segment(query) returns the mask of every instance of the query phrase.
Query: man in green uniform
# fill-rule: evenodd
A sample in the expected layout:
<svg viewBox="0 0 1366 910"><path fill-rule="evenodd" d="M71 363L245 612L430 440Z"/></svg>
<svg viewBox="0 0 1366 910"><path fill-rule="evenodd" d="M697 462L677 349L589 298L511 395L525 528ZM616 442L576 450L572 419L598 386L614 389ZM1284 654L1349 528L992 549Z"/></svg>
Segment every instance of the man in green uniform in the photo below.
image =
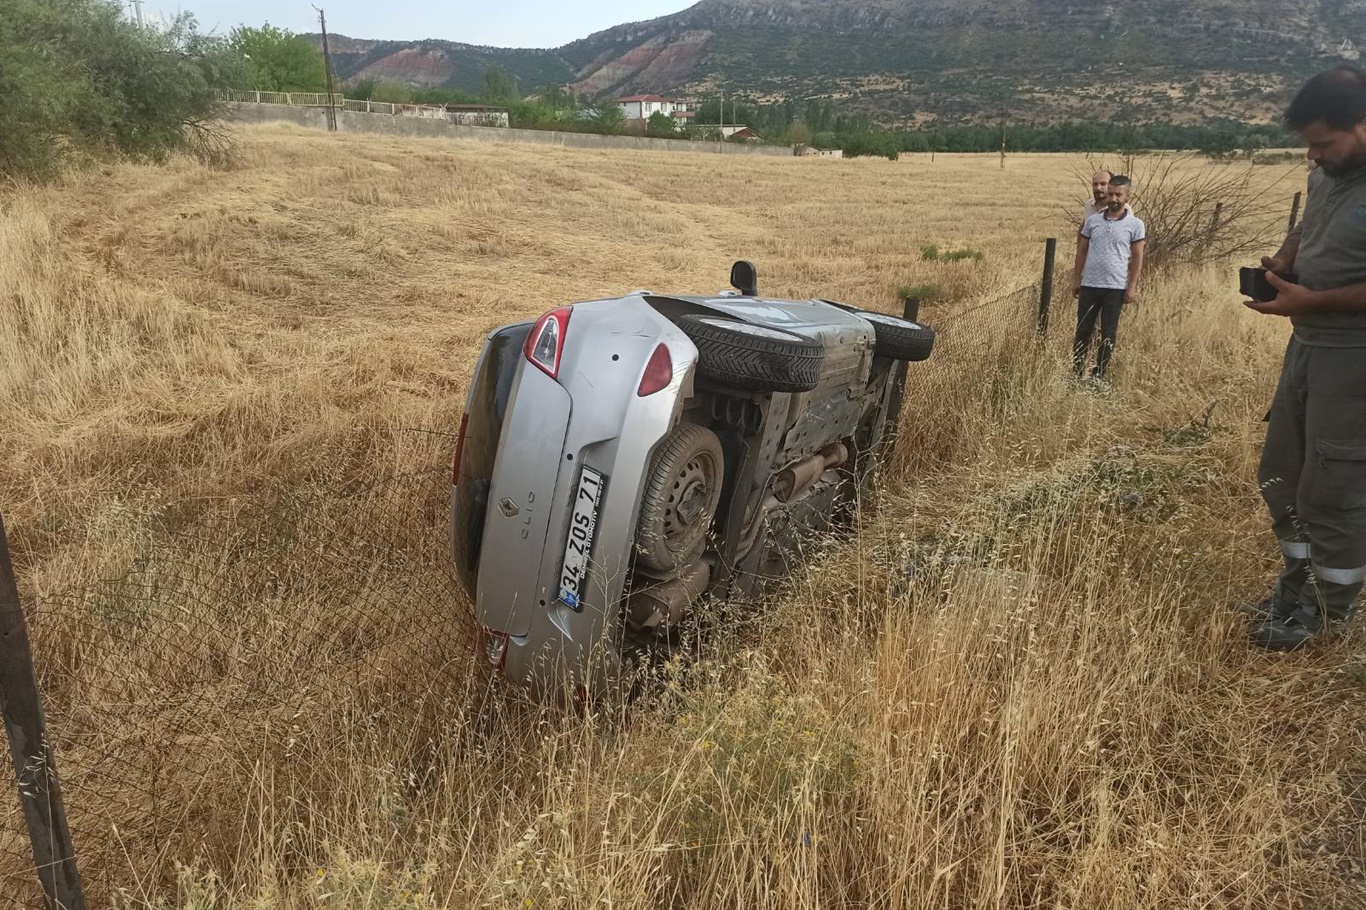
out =
<svg viewBox="0 0 1366 910"><path fill-rule="evenodd" d="M1268 270L1298 274L1294 283L1269 273L1278 295L1268 303L1248 301L1246 305L1261 312L1290 318L1293 328L1271 412L1258 478L1286 564L1271 598L1263 604L1250 632L1253 643L1276 651L1299 648L1323 632L1343 627L1353 619L1355 599L1366 577L1366 70L1343 64L1316 75L1301 88L1286 111L1284 121L1308 146L1307 156L1313 163L1303 224L1290 233L1279 251L1261 262Z"/></svg>

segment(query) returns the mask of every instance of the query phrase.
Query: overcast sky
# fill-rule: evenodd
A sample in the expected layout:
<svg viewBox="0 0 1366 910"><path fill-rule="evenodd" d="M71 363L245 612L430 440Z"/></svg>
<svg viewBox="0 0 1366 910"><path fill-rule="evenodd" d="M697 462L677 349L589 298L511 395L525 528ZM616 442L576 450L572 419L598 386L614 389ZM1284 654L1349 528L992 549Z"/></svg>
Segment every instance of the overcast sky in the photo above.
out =
<svg viewBox="0 0 1366 910"><path fill-rule="evenodd" d="M695 0L474 0L314 0L326 12L329 31L357 38L404 40L439 39L479 45L547 48L556 47L622 23L646 20L688 8ZM193 12L204 32L224 33L239 25L260 25L266 22L296 32L317 31L317 14L309 0L143 0L144 15L169 16L180 10Z"/></svg>

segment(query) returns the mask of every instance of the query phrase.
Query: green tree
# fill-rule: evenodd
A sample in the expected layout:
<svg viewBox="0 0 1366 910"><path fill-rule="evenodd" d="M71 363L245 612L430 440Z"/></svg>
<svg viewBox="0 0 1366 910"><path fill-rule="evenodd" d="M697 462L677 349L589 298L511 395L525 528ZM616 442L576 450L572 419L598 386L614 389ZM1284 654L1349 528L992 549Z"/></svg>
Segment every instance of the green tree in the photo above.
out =
<svg viewBox="0 0 1366 910"><path fill-rule="evenodd" d="M477 96L454 89L437 87L438 88L412 89L412 95L415 102L421 104L472 104L478 101Z"/></svg>
<svg viewBox="0 0 1366 910"><path fill-rule="evenodd" d="M539 96L539 103L550 110L555 111L574 111L578 106L577 101L572 91L565 86L554 84L548 84L541 89Z"/></svg>
<svg viewBox="0 0 1366 910"><path fill-rule="evenodd" d="M353 82L345 88L346 97L350 99L363 100L374 100L375 93L379 86L379 82L374 76L367 76Z"/></svg>
<svg viewBox="0 0 1366 910"><path fill-rule="evenodd" d="M259 91L286 92L326 92L326 73L323 56L317 47L307 39L267 23L259 28L242 26L232 30L228 39L230 47L248 62L252 76L252 88Z"/></svg>
<svg viewBox="0 0 1366 910"><path fill-rule="evenodd" d="M693 121L700 124L751 125L757 125L757 116L755 108L748 104L740 102L733 98L728 98L722 108L720 101L715 99L704 101L700 104Z"/></svg>
<svg viewBox="0 0 1366 910"><path fill-rule="evenodd" d="M249 78L239 58L222 40L198 34L193 17L184 13L169 25L140 29L124 16L120 4L105 0L9 0L0 25L0 174L42 176L77 158L114 152L154 159L181 148L208 154L224 152L223 134L218 127L220 89L245 87Z"/></svg>
<svg viewBox="0 0 1366 910"><path fill-rule="evenodd" d="M491 103L496 103L516 100L520 98L516 77L500 66L492 66L484 70L482 98Z"/></svg>
<svg viewBox="0 0 1366 910"><path fill-rule="evenodd" d="M78 111L91 109L97 105L97 95L76 60L46 52L45 39L65 31L66 25L57 14L56 7L40 0L16 0L8 15L0 16L0 58L5 62L0 68L0 170L13 174L46 170L68 127Z"/></svg>
<svg viewBox="0 0 1366 910"><path fill-rule="evenodd" d="M400 104L411 104L416 102L416 93L411 85L397 80L380 80L373 86L369 100Z"/></svg>
<svg viewBox="0 0 1366 910"><path fill-rule="evenodd" d="M603 135L620 134L624 128L625 116L621 106L609 99L600 103L592 112L588 119L592 131Z"/></svg>
<svg viewBox="0 0 1366 910"><path fill-rule="evenodd" d="M656 111L650 115L646 123L646 135L664 138L676 137L678 133L677 124L673 117L660 111Z"/></svg>

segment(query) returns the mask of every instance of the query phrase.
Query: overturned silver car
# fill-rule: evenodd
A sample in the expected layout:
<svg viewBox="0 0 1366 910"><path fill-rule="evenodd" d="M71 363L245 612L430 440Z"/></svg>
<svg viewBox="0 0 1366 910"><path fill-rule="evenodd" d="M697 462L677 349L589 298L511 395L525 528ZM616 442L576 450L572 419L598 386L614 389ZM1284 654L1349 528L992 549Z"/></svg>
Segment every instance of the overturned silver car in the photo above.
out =
<svg viewBox="0 0 1366 910"><path fill-rule="evenodd" d="M489 334L472 379L455 458L450 505L453 570L473 601L480 659L546 698L583 700L620 688L644 654L665 651L699 599L753 593L766 579L787 573L803 539L849 513L865 490L904 379L904 363L930 357L935 334L913 322L822 300L777 300L758 297L753 265L737 261L731 279L736 291L716 296L674 296L646 292L554 308L536 321L505 326Z"/></svg>

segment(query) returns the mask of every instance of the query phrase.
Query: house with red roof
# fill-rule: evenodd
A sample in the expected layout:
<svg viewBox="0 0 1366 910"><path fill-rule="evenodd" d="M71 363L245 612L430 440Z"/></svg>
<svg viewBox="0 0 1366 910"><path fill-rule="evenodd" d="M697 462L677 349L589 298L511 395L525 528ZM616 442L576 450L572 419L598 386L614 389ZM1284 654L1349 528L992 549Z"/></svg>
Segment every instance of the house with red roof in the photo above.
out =
<svg viewBox="0 0 1366 910"><path fill-rule="evenodd" d="M695 116L699 103L696 99L673 98L650 94L642 94L618 98L617 102L622 109L624 117L627 121L636 120L648 120L653 113L661 113L671 116L681 123L686 123Z"/></svg>

